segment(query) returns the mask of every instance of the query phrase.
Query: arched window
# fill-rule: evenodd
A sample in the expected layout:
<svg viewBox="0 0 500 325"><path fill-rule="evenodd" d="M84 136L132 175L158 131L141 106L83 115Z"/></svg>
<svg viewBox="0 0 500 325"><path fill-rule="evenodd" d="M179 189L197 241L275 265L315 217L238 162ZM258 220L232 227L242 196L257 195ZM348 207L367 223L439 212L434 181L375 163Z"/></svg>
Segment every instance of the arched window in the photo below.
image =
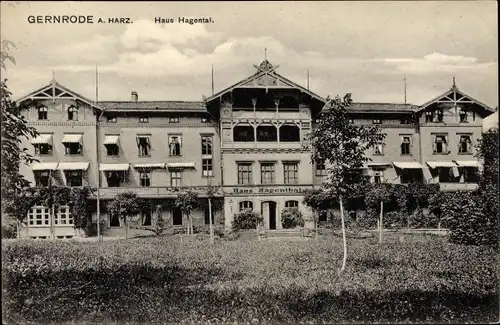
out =
<svg viewBox="0 0 500 325"><path fill-rule="evenodd" d="M70 106L68 109L68 120L71 121L77 121L78 119L78 108L77 108L74 106Z"/></svg>
<svg viewBox="0 0 500 325"><path fill-rule="evenodd" d="M252 126L248 124L242 124L235 126L233 129L233 141L236 142L251 142L255 141L254 130L253 126Z"/></svg>
<svg viewBox="0 0 500 325"><path fill-rule="evenodd" d="M288 201L286 201L285 204L285 208L298 208L298 201L292 200Z"/></svg>
<svg viewBox="0 0 500 325"><path fill-rule="evenodd" d="M248 209L253 210L253 202L249 201L241 201L239 204L239 211L243 211Z"/></svg>
<svg viewBox="0 0 500 325"><path fill-rule="evenodd" d="M262 124L257 127L257 141L260 142L276 142L277 140L277 128L273 125L262 125Z"/></svg>
<svg viewBox="0 0 500 325"><path fill-rule="evenodd" d="M280 137L279 141L282 142L300 142L300 129L297 125L291 124L285 124L280 127Z"/></svg>
<svg viewBox="0 0 500 325"><path fill-rule="evenodd" d="M47 115L48 110L47 107L43 106L39 107L38 108L38 119L41 120L47 120L48 118L48 113Z"/></svg>

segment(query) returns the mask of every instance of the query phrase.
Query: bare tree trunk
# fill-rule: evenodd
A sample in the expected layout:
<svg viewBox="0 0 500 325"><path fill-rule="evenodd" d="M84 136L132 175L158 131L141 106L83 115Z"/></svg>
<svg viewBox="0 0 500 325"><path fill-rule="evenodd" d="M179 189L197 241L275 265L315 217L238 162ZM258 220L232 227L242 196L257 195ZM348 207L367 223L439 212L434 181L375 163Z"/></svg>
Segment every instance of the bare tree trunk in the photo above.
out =
<svg viewBox="0 0 500 325"><path fill-rule="evenodd" d="M380 209L379 226L379 244L381 244L383 240L383 201L381 201Z"/></svg>
<svg viewBox="0 0 500 325"><path fill-rule="evenodd" d="M209 197L208 201L209 213L209 232L210 234L209 243L212 244L214 243L214 229L212 219L212 207L211 200Z"/></svg>
<svg viewBox="0 0 500 325"><path fill-rule="evenodd" d="M313 212L315 216L314 218L315 230L315 240L318 241L318 230L319 212Z"/></svg>
<svg viewBox="0 0 500 325"><path fill-rule="evenodd" d="M347 257L347 253L346 234L345 226L344 213L342 196L340 196L339 199L340 205L341 223L343 242L343 259L342 266L340 272L343 272L345 268L346 264Z"/></svg>
<svg viewBox="0 0 500 325"><path fill-rule="evenodd" d="M124 222L125 220L125 239L128 239L128 230L129 226L128 223L128 219L125 215Z"/></svg>

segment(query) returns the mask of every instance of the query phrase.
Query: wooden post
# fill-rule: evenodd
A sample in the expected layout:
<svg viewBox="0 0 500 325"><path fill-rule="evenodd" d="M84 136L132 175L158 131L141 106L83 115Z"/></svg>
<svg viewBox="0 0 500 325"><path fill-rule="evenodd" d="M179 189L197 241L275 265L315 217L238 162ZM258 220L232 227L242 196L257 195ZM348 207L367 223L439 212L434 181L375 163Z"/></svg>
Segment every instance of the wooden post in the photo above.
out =
<svg viewBox="0 0 500 325"><path fill-rule="evenodd" d="M379 226L379 244L381 244L383 239L383 201L381 201L380 209Z"/></svg>
<svg viewBox="0 0 500 325"><path fill-rule="evenodd" d="M342 267L340 271L341 272L343 272L345 268L346 264L347 254L347 249L346 238L345 225L344 216L343 205L342 196L340 196L340 201L339 199L340 204L341 224L342 229L343 245L343 258Z"/></svg>

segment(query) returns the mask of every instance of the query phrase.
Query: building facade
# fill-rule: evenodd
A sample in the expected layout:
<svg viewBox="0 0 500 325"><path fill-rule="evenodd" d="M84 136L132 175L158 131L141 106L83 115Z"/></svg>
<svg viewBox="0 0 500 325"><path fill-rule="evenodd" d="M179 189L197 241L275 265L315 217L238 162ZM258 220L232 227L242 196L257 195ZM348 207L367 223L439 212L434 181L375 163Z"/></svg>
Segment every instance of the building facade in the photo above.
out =
<svg viewBox="0 0 500 325"><path fill-rule="evenodd" d="M327 100L279 74L276 67L266 60L257 66L255 74L200 102L166 101L141 101L137 93L132 91L130 100L93 102L53 81L48 85L23 97L18 101L29 124L37 129L41 135L22 144L41 162L21 167L21 173L36 186L58 185L63 186L90 186L99 189L99 210L96 203L98 197L92 197L93 223L101 220L102 235L121 236L124 228L120 219L107 213L106 206L118 193L132 191L149 202L151 207L138 218L138 228L151 226L154 218L153 210L159 203L163 208L164 219L174 227L184 228L185 220L173 203L180 192L190 189L196 191L201 199L200 208L192 213L197 226L204 227L210 222L207 191L214 186L219 189L213 202L212 216L230 229L234 214L249 208L263 214L265 229L280 229L283 208L296 207L306 215L312 213L302 202L302 191L322 184L327 166L311 162L311 154L307 146L307 135L315 126ZM411 181L440 184L443 190L474 189L477 185L477 174L480 164L474 156L476 143L481 135L483 120L496 111L463 93L453 84L452 88L421 106L389 103L354 103L348 110L353 122L366 125L380 124L386 136L385 141L366 153L372 160L364 167L372 182L407 183ZM34 207L21 232L22 237L45 237L53 222L57 237L81 236L73 229L71 216L65 207L52 213L43 207ZM132 233L141 234L146 231L133 228Z"/></svg>

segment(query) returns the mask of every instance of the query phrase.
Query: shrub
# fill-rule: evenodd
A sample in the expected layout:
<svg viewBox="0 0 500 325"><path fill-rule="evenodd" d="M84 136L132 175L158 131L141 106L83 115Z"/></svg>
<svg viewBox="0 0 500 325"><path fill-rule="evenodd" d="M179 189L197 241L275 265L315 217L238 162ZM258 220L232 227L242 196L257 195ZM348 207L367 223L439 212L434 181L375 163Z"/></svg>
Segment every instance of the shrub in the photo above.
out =
<svg viewBox="0 0 500 325"><path fill-rule="evenodd" d="M298 208L284 208L281 215L281 220L283 228L287 229L299 227L304 227L305 223L305 221L302 214L299 210Z"/></svg>
<svg viewBox="0 0 500 325"><path fill-rule="evenodd" d="M8 216L2 216L3 221L2 219L1 230L1 238L9 239L16 238L17 236L17 221L15 218Z"/></svg>
<svg viewBox="0 0 500 325"><path fill-rule="evenodd" d="M236 231L244 229L256 229L258 224L261 224L263 221L263 217L258 213L249 209L248 209L235 214L232 223L232 227L233 231Z"/></svg>

